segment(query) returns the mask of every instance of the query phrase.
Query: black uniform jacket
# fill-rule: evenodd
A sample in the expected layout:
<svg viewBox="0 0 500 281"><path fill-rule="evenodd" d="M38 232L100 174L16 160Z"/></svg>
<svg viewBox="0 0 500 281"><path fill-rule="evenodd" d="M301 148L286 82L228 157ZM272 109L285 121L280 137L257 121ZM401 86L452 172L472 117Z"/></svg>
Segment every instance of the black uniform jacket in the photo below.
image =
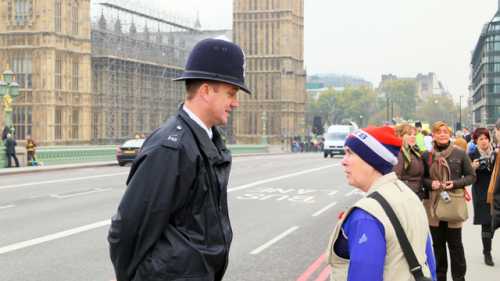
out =
<svg viewBox="0 0 500 281"><path fill-rule="evenodd" d="M114 266L118 281L154 281L179 280L202 281L221 280L227 267L229 249L232 238L232 231L228 215L227 202L227 187L231 163L231 155L225 146L217 129L213 128L214 135L211 141L205 131L180 108L177 115L171 118L146 140L140 153L134 162L127 181L128 187L112 220L108 235L111 259Z"/></svg>

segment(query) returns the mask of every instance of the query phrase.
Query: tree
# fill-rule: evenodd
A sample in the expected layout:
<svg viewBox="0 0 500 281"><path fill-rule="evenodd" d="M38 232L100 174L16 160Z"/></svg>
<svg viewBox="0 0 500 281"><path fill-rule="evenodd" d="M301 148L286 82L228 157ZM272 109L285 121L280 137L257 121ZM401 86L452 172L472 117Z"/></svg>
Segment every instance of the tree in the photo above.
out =
<svg viewBox="0 0 500 281"><path fill-rule="evenodd" d="M314 117L320 117L323 123L328 125L333 124L340 124L348 121L352 121L362 125L379 121L373 117L377 107L377 102L376 93L369 87L363 86L361 87L348 87L341 91L335 91L334 89L330 89L320 94L317 100L311 97L308 101L307 121L310 126L314 128L314 124L313 123Z"/></svg>
<svg viewBox="0 0 500 281"><path fill-rule="evenodd" d="M384 112L387 112L387 106L389 106L389 112L392 112L389 117L389 119L394 118L401 118L407 120L416 118L415 117L417 103L416 86L416 81L412 79L400 79L396 80L389 80L384 82L380 90L386 95L386 104L384 107Z"/></svg>
<svg viewBox="0 0 500 281"><path fill-rule="evenodd" d="M417 119L427 122L431 124L437 121L442 121L446 122L449 126L453 126L458 120L458 107L449 96L434 95L422 100L418 111L416 115Z"/></svg>

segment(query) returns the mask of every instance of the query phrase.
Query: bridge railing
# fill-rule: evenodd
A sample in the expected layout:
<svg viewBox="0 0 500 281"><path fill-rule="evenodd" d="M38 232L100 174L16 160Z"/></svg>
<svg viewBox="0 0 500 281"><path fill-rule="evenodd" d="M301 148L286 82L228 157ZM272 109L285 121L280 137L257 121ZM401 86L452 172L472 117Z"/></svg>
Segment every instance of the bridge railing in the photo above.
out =
<svg viewBox="0 0 500 281"><path fill-rule="evenodd" d="M44 165L71 164L89 162L112 161L117 160L115 155L117 146L113 145L103 145L101 146L64 146L42 147L37 149L36 154L36 160ZM228 148L232 151L233 155L241 154L268 153L268 145L229 145ZM26 166L26 151L22 148L17 147L16 155L20 161L22 166ZM6 155L4 146L0 146L0 168L7 167Z"/></svg>

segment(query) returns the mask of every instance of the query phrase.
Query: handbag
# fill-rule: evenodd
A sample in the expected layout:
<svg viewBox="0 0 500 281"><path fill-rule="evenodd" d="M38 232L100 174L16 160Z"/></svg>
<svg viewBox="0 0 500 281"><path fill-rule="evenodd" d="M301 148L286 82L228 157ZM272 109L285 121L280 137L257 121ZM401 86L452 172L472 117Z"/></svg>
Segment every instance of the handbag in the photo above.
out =
<svg viewBox="0 0 500 281"><path fill-rule="evenodd" d="M466 202L464 189L447 190L443 191L442 189L436 192L438 192L434 206L434 213L437 218L442 221L451 222L462 222L468 219L468 210ZM448 198L441 193L443 192L447 192Z"/></svg>
<svg viewBox="0 0 500 281"><path fill-rule="evenodd" d="M392 208L386 200L379 192L374 192L367 197L369 197L377 201L382 207L392 224L396 233L399 243L401 247L406 260L407 260L411 273L414 277L416 281L432 281L432 279L424 276L422 271L422 267L418 261L411 245L406 234L403 229L400 222Z"/></svg>

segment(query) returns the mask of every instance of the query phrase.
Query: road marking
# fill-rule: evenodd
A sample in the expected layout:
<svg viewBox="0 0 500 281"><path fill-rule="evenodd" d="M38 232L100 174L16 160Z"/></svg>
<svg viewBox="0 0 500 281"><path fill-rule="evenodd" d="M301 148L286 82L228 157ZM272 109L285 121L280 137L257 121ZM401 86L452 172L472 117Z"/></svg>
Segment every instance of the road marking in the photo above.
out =
<svg viewBox="0 0 500 281"><path fill-rule="evenodd" d="M322 170L336 166L337 166L341 165L337 163L338 164L329 165L317 168L306 170L299 172L289 174L263 180L258 181L240 186L228 189L228 192L238 191L263 184L288 178L297 176L305 174Z"/></svg>
<svg viewBox="0 0 500 281"><path fill-rule="evenodd" d="M335 190L329 193L327 194L331 196L332 196L336 194L337 192L338 194L338 190Z"/></svg>
<svg viewBox="0 0 500 281"><path fill-rule="evenodd" d="M8 205L0 206L0 211L2 209L6 209L15 207L15 205L11 204Z"/></svg>
<svg viewBox="0 0 500 281"><path fill-rule="evenodd" d="M315 281L324 281L328 279L331 273L331 268L328 264L319 275Z"/></svg>
<svg viewBox="0 0 500 281"><path fill-rule="evenodd" d="M328 205L316 212L311 216L315 217L318 216L329 209L337 204L337 202L334 202Z"/></svg>
<svg viewBox="0 0 500 281"><path fill-rule="evenodd" d="M272 245L285 237L295 231L299 228L298 226L294 226L277 236L261 246L252 251L250 254L255 255L256 255L260 253Z"/></svg>
<svg viewBox="0 0 500 281"><path fill-rule="evenodd" d="M83 232L91 230L97 228L109 225L111 221L109 220L110 219L90 224L75 228L60 232L44 236L21 242L16 243L2 247L0 249L0 255L28 247L58 239L77 234Z"/></svg>
<svg viewBox="0 0 500 281"><path fill-rule="evenodd" d="M105 177L110 177L114 176L125 175L129 173L127 172L123 172L119 173L107 174L82 177L81 177L65 179L62 179L46 181L32 182L22 184L18 184L10 185L0 186L0 190L6 189L10 189L18 187L22 187L39 185L56 183L65 182L84 180L89 179Z"/></svg>
<svg viewBox="0 0 500 281"><path fill-rule="evenodd" d="M17 243L0 248L0 254L11 252L20 249L32 246L50 241L62 238L97 228L109 225L111 220L106 220L87 225L52 234L37 238ZM240 190L262 184L308 173L318 171L340 165L338 162L337 164L329 165L321 167L290 174L259 181L230 189L228 192ZM92 176L48 181L28 183L15 185L0 186L0 190L18 187L29 186L61 182L70 181L74 181L93 178L106 177L128 174L129 173L115 173L113 174L109 174ZM253 255L257 254L299 228L298 226L294 226L277 237L251 252Z"/></svg>
<svg viewBox="0 0 500 281"><path fill-rule="evenodd" d="M322 254L319 258L310 265L306 270L296 281L307 281L310 276L317 270L324 261L326 257L326 254Z"/></svg>
<svg viewBox="0 0 500 281"><path fill-rule="evenodd" d="M58 199L64 199L79 196L85 195L102 192L111 190L111 188L105 188L107 189L99 188L94 188L94 189L86 191L73 193L59 194L54 194L50 195L50 197Z"/></svg>

